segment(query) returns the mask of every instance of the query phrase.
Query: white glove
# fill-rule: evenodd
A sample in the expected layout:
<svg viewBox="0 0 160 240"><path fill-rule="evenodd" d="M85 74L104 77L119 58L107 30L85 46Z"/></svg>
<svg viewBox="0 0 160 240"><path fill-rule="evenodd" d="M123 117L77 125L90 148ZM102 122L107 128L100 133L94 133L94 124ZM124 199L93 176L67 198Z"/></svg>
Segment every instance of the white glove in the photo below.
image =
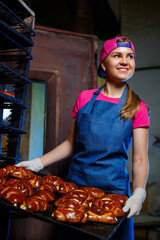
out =
<svg viewBox="0 0 160 240"><path fill-rule="evenodd" d="M23 167L29 170L38 172L39 171L44 168L44 167L40 158L37 158L35 159L21 162L17 164L16 165L16 166L21 167Z"/></svg>
<svg viewBox="0 0 160 240"><path fill-rule="evenodd" d="M139 213L142 207L142 205L146 197L146 192L144 188L136 188L133 193L131 197L127 200L125 206L123 207L123 211L126 212L129 210L130 210L129 214L128 214L127 218L129 218L136 215L139 215Z"/></svg>

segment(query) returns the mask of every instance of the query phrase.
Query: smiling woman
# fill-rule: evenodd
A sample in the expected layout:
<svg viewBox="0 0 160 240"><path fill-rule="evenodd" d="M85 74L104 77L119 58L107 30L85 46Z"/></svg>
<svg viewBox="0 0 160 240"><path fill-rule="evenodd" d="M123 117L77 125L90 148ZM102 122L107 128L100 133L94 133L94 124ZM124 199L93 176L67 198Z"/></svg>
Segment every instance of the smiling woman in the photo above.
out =
<svg viewBox="0 0 160 240"><path fill-rule="evenodd" d="M148 173L147 138L149 123L148 110L145 103L131 90L126 81L131 77L134 72L135 66L135 52L133 44L128 38L122 37L116 37L105 42L100 54L101 68L105 77L105 83L102 87L81 92L78 97L71 113L73 119L70 131L67 139L53 150L37 159L20 163L20 166L37 170L56 162L72 154L72 159L66 180L82 185L99 188L108 192L124 195L128 197L126 204L123 209L124 213L130 211L128 215L129 219L125 219L115 234L113 235L112 240L119 240L119 235L121 240L133 240L134 236L133 221L132 216L140 214L139 213L146 195L145 189ZM127 152L131 144L133 138L133 193L131 197L130 188L130 181L126 166L128 156Z"/></svg>

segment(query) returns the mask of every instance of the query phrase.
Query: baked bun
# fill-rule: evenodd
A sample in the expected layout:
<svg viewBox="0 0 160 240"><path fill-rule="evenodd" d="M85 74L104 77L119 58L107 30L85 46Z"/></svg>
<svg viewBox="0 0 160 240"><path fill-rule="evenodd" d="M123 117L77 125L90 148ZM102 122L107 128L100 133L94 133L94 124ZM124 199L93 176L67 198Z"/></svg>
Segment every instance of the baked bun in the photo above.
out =
<svg viewBox="0 0 160 240"><path fill-rule="evenodd" d="M17 168L16 167L15 165L10 165L8 166L7 166L2 169L5 173L5 175L9 175L10 173L11 172L15 171L13 170Z"/></svg>
<svg viewBox="0 0 160 240"><path fill-rule="evenodd" d="M79 189L86 191L91 194L93 198L100 198L104 196L105 194L103 190L97 188L91 187L83 187Z"/></svg>
<svg viewBox="0 0 160 240"><path fill-rule="evenodd" d="M25 181L25 179L9 179L6 184L6 188L13 188L17 189L23 194L26 196L30 196L34 194L35 191L34 190L29 182Z"/></svg>
<svg viewBox="0 0 160 240"><path fill-rule="evenodd" d="M0 167L0 176L5 176L6 175L4 169L1 169Z"/></svg>
<svg viewBox="0 0 160 240"><path fill-rule="evenodd" d="M86 208L88 208L90 203L90 202L82 197L74 196L67 194L65 195L61 198L59 200L63 198L64 199L68 199L72 200Z"/></svg>
<svg viewBox="0 0 160 240"><path fill-rule="evenodd" d="M129 198L125 196L120 194L106 194L105 196L115 201L120 203L122 207L123 206L124 206L126 202L128 199Z"/></svg>
<svg viewBox="0 0 160 240"><path fill-rule="evenodd" d="M62 199L58 199L54 202L54 206L62 208L71 208L76 210L83 211L84 213L85 209L81 204L80 204L72 199L70 199L60 198Z"/></svg>
<svg viewBox="0 0 160 240"><path fill-rule="evenodd" d="M57 220L60 221L64 222L77 223L86 223L87 219L87 217L86 213L78 210L76 210L72 208L62 208L60 207L58 208L53 212L51 216Z"/></svg>
<svg viewBox="0 0 160 240"><path fill-rule="evenodd" d="M49 191L42 190L38 190L38 192L37 190L34 196L39 196L40 197L49 203L54 201L55 200L55 196L54 193L53 193Z"/></svg>
<svg viewBox="0 0 160 240"><path fill-rule="evenodd" d="M3 186L6 185L7 181L5 177L1 175L0 176L0 182Z"/></svg>
<svg viewBox="0 0 160 240"><path fill-rule="evenodd" d="M67 194L65 195L69 195L73 197L80 197L84 199L89 201L93 199L92 195L88 192L84 190L80 189L76 189L76 190L71 191Z"/></svg>
<svg viewBox="0 0 160 240"><path fill-rule="evenodd" d="M32 187L36 189L40 186L42 179L42 178L36 175L32 174L33 175L27 175L25 178L25 180L29 182L32 186Z"/></svg>
<svg viewBox="0 0 160 240"><path fill-rule="evenodd" d="M50 183L46 183L48 182L44 183L40 183L42 184L36 189L39 190L43 190L52 192L52 193L57 191L56 187Z"/></svg>
<svg viewBox="0 0 160 240"><path fill-rule="evenodd" d="M26 210L32 212L42 212L47 210L48 208L49 210L50 205L43 199L37 196L33 196L25 198L25 200L21 203L20 208L24 210Z"/></svg>
<svg viewBox="0 0 160 240"><path fill-rule="evenodd" d="M31 171L21 167L11 165L9 166L8 166L2 169L4 170L6 175L9 175L13 177L19 178L23 178L25 177L33 174Z"/></svg>
<svg viewBox="0 0 160 240"><path fill-rule="evenodd" d="M25 197L19 190L12 188L8 188L10 189L7 189L4 191L3 192L1 195L2 198L8 201L16 206L22 202L24 201Z"/></svg>
<svg viewBox="0 0 160 240"><path fill-rule="evenodd" d="M64 181L60 183L59 187L58 192L62 194L65 194L71 191L78 189L78 188L74 183L70 182L69 182Z"/></svg>
<svg viewBox="0 0 160 240"><path fill-rule="evenodd" d="M88 221L97 222L105 223L110 224L115 224L119 221L118 220L114 214L108 211L103 209L104 208L96 207L90 207L92 208L88 209L87 214L87 219Z"/></svg>
<svg viewBox="0 0 160 240"><path fill-rule="evenodd" d="M59 186L63 181L60 177L56 176L46 176L42 178L42 185L45 183L49 183L56 187L57 190L59 190Z"/></svg>

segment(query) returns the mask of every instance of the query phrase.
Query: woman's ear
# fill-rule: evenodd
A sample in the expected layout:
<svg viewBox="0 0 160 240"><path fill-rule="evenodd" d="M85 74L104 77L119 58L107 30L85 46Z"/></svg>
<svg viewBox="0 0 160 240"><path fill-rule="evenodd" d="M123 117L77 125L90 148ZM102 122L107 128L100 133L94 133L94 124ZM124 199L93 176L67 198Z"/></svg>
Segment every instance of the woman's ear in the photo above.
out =
<svg viewBox="0 0 160 240"><path fill-rule="evenodd" d="M105 73L106 69L104 62L103 63L102 61L101 66Z"/></svg>

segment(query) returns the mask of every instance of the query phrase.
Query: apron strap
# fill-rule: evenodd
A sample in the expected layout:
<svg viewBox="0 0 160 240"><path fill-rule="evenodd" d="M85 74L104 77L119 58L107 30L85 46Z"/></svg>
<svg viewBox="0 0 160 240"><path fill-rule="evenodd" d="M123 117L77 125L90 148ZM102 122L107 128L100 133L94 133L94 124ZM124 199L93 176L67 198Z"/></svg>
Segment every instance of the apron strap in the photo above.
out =
<svg viewBox="0 0 160 240"><path fill-rule="evenodd" d="M91 112L97 97L100 93L104 86L103 84L103 86L98 89L98 90L94 92L92 97L90 101L87 103L83 113L87 113L90 114ZM117 105L118 109L120 110L124 105L126 100L127 90L127 86L126 86L123 92L118 104Z"/></svg>
<svg viewBox="0 0 160 240"><path fill-rule="evenodd" d="M84 111L84 113L88 113L88 115L91 111L95 101L97 97L100 93L104 86L103 84L103 86L98 89L98 90L94 92L92 97L90 101L88 102Z"/></svg>

